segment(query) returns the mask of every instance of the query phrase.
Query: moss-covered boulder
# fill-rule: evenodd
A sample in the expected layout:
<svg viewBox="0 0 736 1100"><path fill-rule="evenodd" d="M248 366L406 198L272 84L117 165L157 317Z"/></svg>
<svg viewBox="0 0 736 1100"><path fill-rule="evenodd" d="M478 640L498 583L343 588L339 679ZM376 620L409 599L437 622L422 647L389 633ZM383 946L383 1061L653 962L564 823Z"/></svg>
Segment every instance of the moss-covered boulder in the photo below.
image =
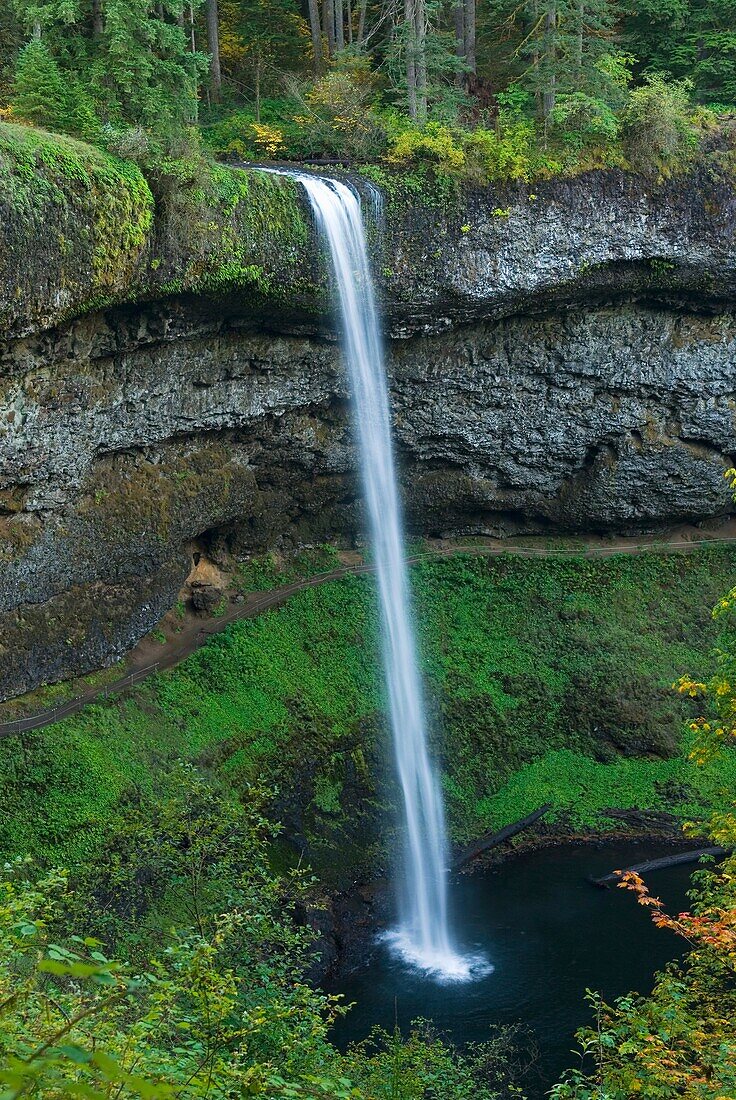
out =
<svg viewBox="0 0 736 1100"><path fill-rule="evenodd" d="M0 125L0 333L18 335L44 330L74 317L115 304L189 293L218 297L237 296L247 310L294 307L298 299L300 311L320 308L308 238L308 220L295 183L284 177L214 165L198 158L168 162L146 179L138 166L81 142L28 127L4 123Z"/></svg>

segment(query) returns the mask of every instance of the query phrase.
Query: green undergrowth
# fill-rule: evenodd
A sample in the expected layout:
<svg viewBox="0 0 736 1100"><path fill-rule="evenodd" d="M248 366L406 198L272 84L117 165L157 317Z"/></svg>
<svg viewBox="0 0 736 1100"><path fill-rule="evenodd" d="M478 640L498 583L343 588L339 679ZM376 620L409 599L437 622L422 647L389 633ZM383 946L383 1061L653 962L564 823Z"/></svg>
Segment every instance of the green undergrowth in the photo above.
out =
<svg viewBox="0 0 736 1100"><path fill-rule="evenodd" d="M682 750L670 759L620 758L611 763L604 764L584 754L566 749L553 750L515 772L494 795L478 801L477 814L490 828L501 827L530 813L545 803L552 803L554 808L548 820L563 820L576 828L601 830L621 825L614 820L606 818L604 810L636 808L655 811L674 812L683 820L701 820L708 809L718 805L727 791L736 790L736 761L731 754L703 769L695 769L687 756L689 739L683 738Z"/></svg>
<svg viewBox="0 0 736 1100"><path fill-rule="evenodd" d="M285 586L302 579L330 572L339 568L342 564L338 552L330 546L323 546L301 552L290 558L281 559L271 553L241 562L232 580L233 587L242 593L261 592Z"/></svg>
<svg viewBox="0 0 736 1100"><path fill-rule="evenodd" d="M618 556L601 560L460 557L415 565L412 574L435 752L441 757L453 840L462 844L486 829L506 824L546 801L553 802L553 815L584 827L607 828L612 822L600 811L611 808L667 809L686 819L700 816L717 801L720 788L736 783L736 772L727 757L698 770L689 767L680 734L688 705L670 689L674 679L687 672L702 676L711 666L716 633L709 609L734 580L736 552L728 547L679 555ZM251 781L274 788L274 810L291 834L301 834L317 864L336 849L350 862L387 830L385 808L394 800L377 652L373 578L352 576L297 593L281 608L233 624L175 669L157 675L132 694L103 701L50 728L0 742L0 771L4 812L0 828L0 850L71 862L89 857L130 791L155 798L157 776L179 757L187 757L227 778L246 798Z"/></svg>

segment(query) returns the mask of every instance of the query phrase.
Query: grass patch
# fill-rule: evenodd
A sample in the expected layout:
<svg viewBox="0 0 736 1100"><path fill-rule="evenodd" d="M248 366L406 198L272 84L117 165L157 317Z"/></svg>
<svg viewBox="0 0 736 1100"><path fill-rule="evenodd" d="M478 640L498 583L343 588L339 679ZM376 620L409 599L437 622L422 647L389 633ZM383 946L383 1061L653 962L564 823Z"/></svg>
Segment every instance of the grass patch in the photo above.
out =
<svg viewBox="0 0 736 1100"><path fill-rule="evenodd" d="M736 551L726 547L681 554L533 560L466 556L416 565L412 573L435 751L441 757L452 833L458 843L516 818L547 800L582 826L606 827L599 811L607 807L669 809L686 818L698 817L736 777L729 759L701 770L690 768L680 733L688 704L670 690L671 682L686 671L701 676L711 667L716 630L708 609L734 582ZM4 854L29 852L58 862L87 859L124 795L133 789L155 796L157 773L178 756L202 760L242 788L254 779L280 788L275 810L297 807L303 832L314 841L330 829L344 831L386 795L378 781L388 742L380 679L373 577L350 577L298 593L284 607L232 625L175 669L159 674L127 696L104 701L50 728L0 742L0 778L5 812L0 827L0 848Z"/></svg>

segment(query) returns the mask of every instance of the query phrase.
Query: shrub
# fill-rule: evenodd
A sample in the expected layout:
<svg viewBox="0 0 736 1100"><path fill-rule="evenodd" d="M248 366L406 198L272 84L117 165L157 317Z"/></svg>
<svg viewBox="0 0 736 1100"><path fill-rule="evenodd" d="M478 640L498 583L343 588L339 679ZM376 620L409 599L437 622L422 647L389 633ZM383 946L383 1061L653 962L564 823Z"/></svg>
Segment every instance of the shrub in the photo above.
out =
<svg viewBox="0 0 736 1100"><path fill-rule="evenodd" d="M683 168L695 153L699 143L689 103L689 95L692 86L690 81L668 81L658 73L646 77L644 85L632 91L622 115L622 133L626 157L633 168L646 174L665 177Z"/></svg>
<svg viewBox="0 0 736 1100"><path fill-rule="evenodd" d="M250 126L253 133L253 141L260 154L270 158L274 157L282 153L284 148L283 134L281 130L274 126L262 123L255 122Z"/></svg>
<svg viewBox="0 0 736 1100"><path fill-rule="evenodd" d="M535 136L534 124L528 120L520 120L499 128L499 132L479 128L466 135L464 142L468 176L482 182L489 180L529 180L531 173Z"/></svg>
<svg viewBox="0 0 736 1100"><path fill-rule="evenodd" d="M505 119L503 112L496 130L479 127L471 131L432 121L421 127L395 115L386 115L389 125L389 149L386 159L389 164L429 169L439 178L461 179L480 184L495 181L530 179L539 159L536 149L535 123L528 119L521 118Z"/></svg>
<svg viewBox="0 0 736 1100"><path fill-rule="evenodd" d="M234 155L243 159L255 159L257 155L254 140L253 125L255 121L254 115L248 111L237 111L220 121L203 128L202 133L204 142L208 149L216 156Z"/></svg>
<svg viewBox="0 0 736 1100"><path fill-rule="evenodd" d="M592 147L611 145L616 142L619 135L620 121L609 105L600 99L592 97L582 92L577 92L570 95L560 96L551 115L552 134L557 136L566 144L576 150L580 150Z"/></svg>
<svg viewBox="0 0 736 1100"><path fill-rule="evenodd" d="M379 116L374 107L376 92L375 76L367 59L363 56L346 54L314 86L303 99L305 115L296 120L308 127L317 145L326 152L364 160L381 154L385 147L385 133Z"/></svg>
<svg viewBox="0 0 736 1100"><path fill-rule="evenodd" d="M461 174L467 163L466 153L462 146L462 138L448 126L435 122L430 122L423 126L418 126L403 120L397 125L398 118L394 117L394 132L389 135L389 147L386 159L391 164L406 164L411 163L431 166L438 175L456 175Z"/></svg>

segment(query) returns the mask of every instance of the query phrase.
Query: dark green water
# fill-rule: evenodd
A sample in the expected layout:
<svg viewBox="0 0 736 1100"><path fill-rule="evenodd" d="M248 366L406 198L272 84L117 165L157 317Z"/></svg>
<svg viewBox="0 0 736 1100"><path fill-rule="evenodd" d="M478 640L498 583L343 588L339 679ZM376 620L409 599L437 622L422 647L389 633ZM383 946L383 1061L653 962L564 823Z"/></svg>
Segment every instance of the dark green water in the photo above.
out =
<svg viewBox="0 0 736 1100"><path fill-rule="evenodd" d="M493 873L459 876L452 888L457 934L466 950L483 954L493 966L493 972L470 983L442 985L400 965L380 943L362 969L345 977L336 990L357 1004L335 1030L335 1041L341 1046L366 1037L375 1023L392 1030L396 1019L403 1030L417 1017L431 1018L442 1033L459 1044L487 1039L490 1025L522 1021L534 1030L540 1058L525 1086L531 1095L541 1095L573 1061L574 1030L591 1019L584 997L586 987L600 991L607 1000L631 991L650 992L655 971L682 952L683 942L667 931L656 929L632 893L620 889L604 890L592 886L586 878L672 852L664 846L619 843L599 847L564 847L518 856ZM649 887L674 911L685 909L693 864L651 873Z"/></svg>

